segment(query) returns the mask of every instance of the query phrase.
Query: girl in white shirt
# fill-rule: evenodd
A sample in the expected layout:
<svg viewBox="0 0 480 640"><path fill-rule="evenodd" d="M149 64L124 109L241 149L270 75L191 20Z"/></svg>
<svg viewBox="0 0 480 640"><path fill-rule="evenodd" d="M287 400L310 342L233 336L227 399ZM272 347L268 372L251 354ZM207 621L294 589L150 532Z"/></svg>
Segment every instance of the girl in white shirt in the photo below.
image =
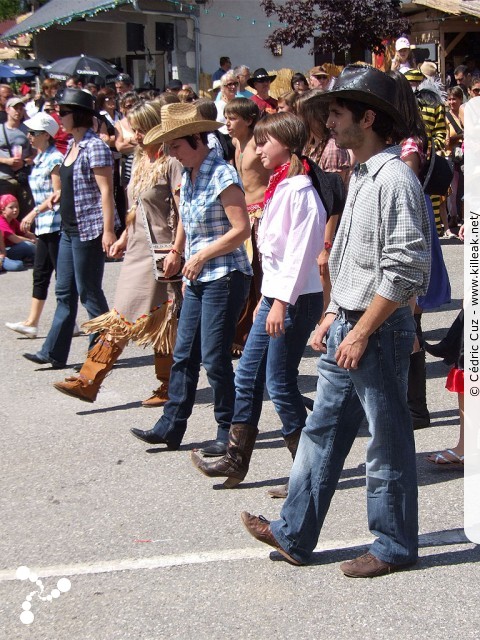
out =
<svg viewBox="0 0 480 640"><path fill-rule="evenodd" d="M264 167L273 171L265 195L264 210L258 233L258 247L262 257L263 280L262 285L262 297L254 313L254 322L236 371L235 380L236 397L227 453L216 462L206 463L196 452L191 453L193 464L208 477L227 477L225 487L230 488L240 483L246 475L257 434L265 385L282 423L282 434L289 450L294 457L306 416L305 406L297 384L298 367L310 334L321 317L323 306L323 295L316 258L323 249L326 217L325 209L307 174L309 166L301 160L301 153L306 141L306 131L303 122L292 113L277 113L265 117L255 126L254 135L258 154Z"/></svg>

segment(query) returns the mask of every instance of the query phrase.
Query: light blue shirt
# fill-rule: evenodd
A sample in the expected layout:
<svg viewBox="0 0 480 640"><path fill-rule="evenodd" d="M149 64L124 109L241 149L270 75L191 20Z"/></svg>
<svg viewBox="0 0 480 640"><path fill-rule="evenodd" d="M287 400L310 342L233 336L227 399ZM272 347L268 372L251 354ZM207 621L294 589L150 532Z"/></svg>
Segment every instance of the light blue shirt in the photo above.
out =
<svg viewBox="0 0 480 640"><path fill-rule="evenodd" d="M200 167L194 184L192 184L189 169L185 169L183 173L180 197L180 213L186 237L185 254L186 260L228 232L232 227L221 202L220 196L232 183L242 189L239 176L235 168L217 156L214 151L210 151ZM240 247L229 253L208 260L199 275L198 281L203 282L213 281L223 277L233 271L237 270L248 275L252 275L252 271L243 242Z"/></svg>

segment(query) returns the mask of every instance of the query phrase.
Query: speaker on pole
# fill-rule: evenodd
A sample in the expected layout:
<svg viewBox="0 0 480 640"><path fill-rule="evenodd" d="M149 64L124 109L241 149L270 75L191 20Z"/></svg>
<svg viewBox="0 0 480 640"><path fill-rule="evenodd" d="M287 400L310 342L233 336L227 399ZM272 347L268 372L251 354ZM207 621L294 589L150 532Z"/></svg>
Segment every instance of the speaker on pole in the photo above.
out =
<svg viewBox="0 0 480 640"><path fill-rule="evenodd" d="M145 25L138 23L126 23L127 51L145 51L145 41L144 37Z"/></svg>

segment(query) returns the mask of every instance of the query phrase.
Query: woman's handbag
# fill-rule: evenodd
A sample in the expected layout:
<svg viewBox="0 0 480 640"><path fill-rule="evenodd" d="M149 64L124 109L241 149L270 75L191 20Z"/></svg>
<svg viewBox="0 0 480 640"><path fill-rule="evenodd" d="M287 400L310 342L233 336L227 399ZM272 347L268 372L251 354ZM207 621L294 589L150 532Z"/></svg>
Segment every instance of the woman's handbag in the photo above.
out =
<svg viewBox="0 0 480 640"><path fill-rule="evenodd" d="M182 270L185 263L184 257L182 255L179 270L175 275L168 278L165 277L164 266L164 261L166 257L172 250L172 245L167 243L163 244L156 243L151 226L148 220L146 212L140 197L137 202L137 206L141 212L147 239L152 257L153 267L153 272L155 280L159 282L170 283L182 281Z"/></svg>
<svg viewBox="0 0 480 640"><path fill-rule="evenodd" d="M423 180L423 190L425 194L432 195L443 196L447 194L449 188L453 178L453 167L452 162L444 157L436 154L434 139L432 145L430 159L425 168L425 176Z"/></svg>

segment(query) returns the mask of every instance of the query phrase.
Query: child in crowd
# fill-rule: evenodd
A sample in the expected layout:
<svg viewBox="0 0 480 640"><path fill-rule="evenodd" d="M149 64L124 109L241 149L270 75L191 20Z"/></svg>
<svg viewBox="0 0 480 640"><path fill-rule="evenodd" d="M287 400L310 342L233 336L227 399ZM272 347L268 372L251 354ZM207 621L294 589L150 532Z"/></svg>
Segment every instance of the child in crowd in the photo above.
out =
<svg viewBox="0 0 480 640"><path fill-rule="evenodd" d="M235 98L226 104L224 112L227 129L235 149L235 165L240 175L244 190L251 228L251 236L245 243L249 260L253 270L253 275L248 300L240 316L234 341L233 348L234 355L241 355L253 321L253 313L261 297L262 270L257 247L258 224L262 215L264 197L271 173L269 169L265 168L256 152L256 146L254 138L254 128L260 116L259 108L252 100L244 98Z"/></svg>
<svg viewBox="0 0 480 640"><path fill-rule="evenodd" d="M33 265L36 247L35 245L36 239L35 235L29 231L22 232L20 225L17 219L20 210L18 200L12 194L5 194L0 197L0 232L2 235L0 242L0 260L3 255L2 268L7 271L20 271L26 269L28 265Z"/></svg>

